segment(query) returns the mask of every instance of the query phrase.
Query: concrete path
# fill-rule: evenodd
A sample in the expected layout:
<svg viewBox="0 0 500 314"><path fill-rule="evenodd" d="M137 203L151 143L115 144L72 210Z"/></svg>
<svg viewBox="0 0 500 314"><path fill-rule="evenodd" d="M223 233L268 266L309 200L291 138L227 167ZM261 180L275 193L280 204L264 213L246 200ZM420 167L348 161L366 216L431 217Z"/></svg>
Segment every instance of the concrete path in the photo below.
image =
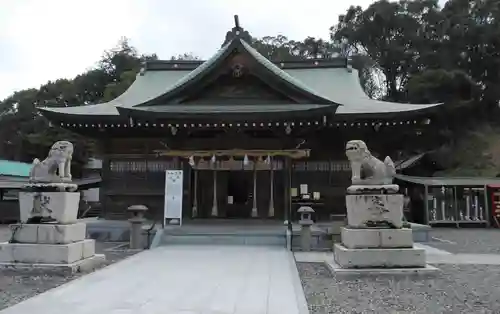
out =
<svg viewBox="0 0 500 314"><path fill-rule="evenodd" d="M140 253L128 259L73 281L4 310L2 314L24 314L28 313L47 314L85 314L89 313L124 314L156 313L169 314L285 314L303 314L308 313L306 302L292 253L283 248L240 246L167 246Z"/></svg>

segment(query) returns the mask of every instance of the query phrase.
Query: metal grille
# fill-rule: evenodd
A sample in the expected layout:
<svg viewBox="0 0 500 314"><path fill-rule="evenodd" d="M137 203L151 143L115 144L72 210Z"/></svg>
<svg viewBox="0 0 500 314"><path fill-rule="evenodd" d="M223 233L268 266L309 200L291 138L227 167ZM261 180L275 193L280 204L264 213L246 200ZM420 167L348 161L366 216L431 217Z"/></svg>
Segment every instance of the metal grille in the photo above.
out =
<svg viewBox="0 0 500 314"><path fill-rule="evenodd" d="M299 162L294 162L292 166L294 171L311 171L332 172L337 172L350 171L350 165L348 161L297 161Z"/></svg>
<svg viewBox="0 0 500 314"><path fill-rule="evenodd" d="M156 160L152 161L142 160L114 160L110 162L110 170L113 172L165 172L163 171L168 170L177 169L175 161L171 160Z"/></svg>

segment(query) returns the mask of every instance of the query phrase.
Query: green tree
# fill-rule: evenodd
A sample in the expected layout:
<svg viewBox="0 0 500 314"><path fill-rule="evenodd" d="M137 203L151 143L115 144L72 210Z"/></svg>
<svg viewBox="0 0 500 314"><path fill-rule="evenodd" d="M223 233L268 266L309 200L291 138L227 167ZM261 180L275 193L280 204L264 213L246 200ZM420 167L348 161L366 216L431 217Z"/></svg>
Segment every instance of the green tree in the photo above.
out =
<svg viewBox="0 0 500 314"><path fill-rule="evenodd" d="M360 7L350 7L346 14L339 17L339 22L330 28L332 39L340 41L347 45L349 50L354 53L364 55L375 61L385 77L385 87L388 100L397 101L404 100L404 87L411 75L423 69L427 63L434 59L439 46L440 36L439 18L441 14L436 0L408 1L391 2L383 0L374 3L364 10Z"/></svg>
<svg viewBox="0 0 500 314"><path fill-rule="evenodd" d="M410 102L426 104L443 102L452 105L461 104L476 99L479 92L479 88L473 80L464 72L460 70L455 70L449 71L442 69L430 69L414 75L408 81L406 88Z"/></svg>
<svg viewBox="0 0 500 314"><path fill-rule="evenodd" d="M496 117L497 113L491 115L492 111L497 112L500 95L500 57L499 53L500 49L500 8L497 0L449 0L442 11L445 18L445 34L443 44L443 64L447 69L458 68L470 75L474 81L480 84L482 90L480 100L482 117Z"/></svg>

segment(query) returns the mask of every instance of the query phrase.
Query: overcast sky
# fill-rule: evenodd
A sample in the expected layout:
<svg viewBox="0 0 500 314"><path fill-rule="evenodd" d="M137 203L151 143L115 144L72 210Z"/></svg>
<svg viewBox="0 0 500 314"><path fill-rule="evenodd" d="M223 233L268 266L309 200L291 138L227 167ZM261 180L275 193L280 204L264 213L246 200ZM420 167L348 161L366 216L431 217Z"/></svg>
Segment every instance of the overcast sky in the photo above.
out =
<svg viewBox="0 0 500 314"><path fill-rule="evenodd" d="M60 78L71 78L96 64L104 50L114 47L122 36L128 37L140 53L157 53L159 57L167 59L174 55L190 52L203 58L210 57L220 46L226 34L234 25L233 15L238 13L241 25L255 37L282 34L298 40L308 36L329 38L329 28L337 21L338 15L344 13L350 5L368 6L373 0L319 0L313 1L293 0L110 0L0 0L0 101L17 90L33 87L37 88L48 81Z"/></svg>

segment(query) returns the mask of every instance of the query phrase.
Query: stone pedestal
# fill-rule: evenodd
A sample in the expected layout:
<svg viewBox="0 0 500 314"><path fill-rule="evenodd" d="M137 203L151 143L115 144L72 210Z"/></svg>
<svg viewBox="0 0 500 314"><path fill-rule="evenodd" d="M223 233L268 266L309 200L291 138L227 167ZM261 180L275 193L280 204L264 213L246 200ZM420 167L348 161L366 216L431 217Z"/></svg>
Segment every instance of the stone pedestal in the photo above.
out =
<svg viewBox="0 0 500 314"><path fill-rule="evenodd" d="M398 191L397 186L391 185L390 186L356 187L349 187L348 192L355 193L346 195L347 219L347 227L341 228L341 243L334 244L334 258L336 265L333 270L344 273L350 270L356 274L359 270L381 273L391 270L394 275L400 269L402 274L408 274L409 268L417 273L437 271L432 267L426 265L425 249L413 248L413 238L411 228L403 228L403 195L397 194L385 194L389 192L394 193Z"/></svg>
<svg viewBox="0 0 500 314"><path fill-rule="evenodd" d="M0 243L0 267L17 268L41 268L64 272L89 271L104 261L104 255L95 255L95 240L86 239L86 224L77 221L78 204L80 197L80 192L45 192L20 192L20 207L21 221L26 222L32 219L49 219L54 222L40 223L26 223L14 224L10 226L12 235L9 242Z"/></svg>
<svg viewBox="0 0 500 314"><path fill-rule="evenodd" d="M401 228L403 224L403 195L397 194L355 194L355 195L346 195L346 202L348 225L349 227L360 228L364 228L372 224L374 226L378 224L389 224L390 227Z"/></svg>
<svg viewBox="0 0 500 314"><path fill-rule="evenodd" d="M91 239L86 239L86 227L84 223L68 224L64 225L53 223L46 223L44 224L15 224L10 226L12 234L10 242L0 243L0 267L9 268L44 268L64 272L74 272L91 270L104 261L104 255L95 255L95 241Z"/></svg>
<svg viewBox="0 0 500 314"><path fill-rule="evenodd" d="M19 193L20 219L21 223L26 223L30 218L39 217L47 219L52 219L61 224L71 224L77 222L77 216L80 198L80 192L27 192L23 191Z"/></svg>
<svg viewBox="0 0 500 314"><path fill-rule="evenodd" d="M413 248L413 241L411 229L356 229L342 228L341 233L343 243L334 245L335 262L343 268L417 268L426 266L425 250L421 249Z"/></svg>

